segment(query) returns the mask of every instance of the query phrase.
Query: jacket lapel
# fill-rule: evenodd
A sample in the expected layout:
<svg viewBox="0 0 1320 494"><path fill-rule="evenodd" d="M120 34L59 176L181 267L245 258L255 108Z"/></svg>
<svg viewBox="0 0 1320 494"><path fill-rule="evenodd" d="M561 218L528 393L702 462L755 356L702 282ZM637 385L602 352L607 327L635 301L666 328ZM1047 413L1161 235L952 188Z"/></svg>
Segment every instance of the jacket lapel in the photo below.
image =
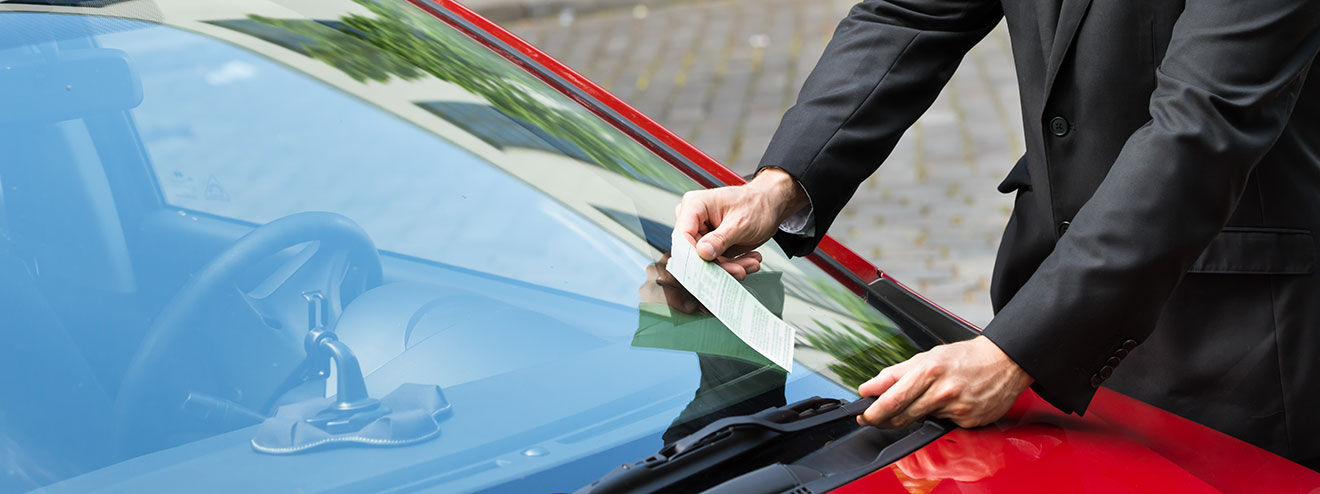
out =
<svg viewBox="0 0 1320 494"><path fill-rule="evenodd" d="M1091 4L1091 0L1063 0L1059 15L1059 19L1047 64L1045 101L1049 101L1050 94L1060 67L1064 61L1082 20Z"/></svg>

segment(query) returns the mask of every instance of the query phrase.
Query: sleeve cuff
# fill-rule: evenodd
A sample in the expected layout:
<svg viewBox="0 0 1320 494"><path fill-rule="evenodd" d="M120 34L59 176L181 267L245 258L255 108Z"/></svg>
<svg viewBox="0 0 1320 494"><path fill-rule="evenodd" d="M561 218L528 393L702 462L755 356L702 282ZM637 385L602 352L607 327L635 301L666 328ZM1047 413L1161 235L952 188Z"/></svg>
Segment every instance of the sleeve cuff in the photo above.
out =
<svg viewBox="0 0 1320 494"><path fill-rule="evenodd" d="M779 226L779 230L788 234L807 237L811 237L815 236L816 225L814 211L814 207L809 193L801 184L795 180L797 186L807 198L807 204L802 208L781 222Z"/></svg>

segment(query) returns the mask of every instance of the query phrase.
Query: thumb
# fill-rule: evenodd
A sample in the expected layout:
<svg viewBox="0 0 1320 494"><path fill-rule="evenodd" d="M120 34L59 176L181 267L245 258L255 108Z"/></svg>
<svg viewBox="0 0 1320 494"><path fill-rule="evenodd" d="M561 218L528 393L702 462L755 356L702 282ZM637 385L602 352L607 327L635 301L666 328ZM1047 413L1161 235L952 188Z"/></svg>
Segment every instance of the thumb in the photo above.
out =
<svg viewBox="0 0 1320 494"><path fill-rule="evenodd" d="M740 227L744 222L740 221L735 217L726 217L715 230L702 236L696 244L696 251L701 258L708 261L714 261L718 256L723 255L730 246L741 240L742 234Z"/></svg>

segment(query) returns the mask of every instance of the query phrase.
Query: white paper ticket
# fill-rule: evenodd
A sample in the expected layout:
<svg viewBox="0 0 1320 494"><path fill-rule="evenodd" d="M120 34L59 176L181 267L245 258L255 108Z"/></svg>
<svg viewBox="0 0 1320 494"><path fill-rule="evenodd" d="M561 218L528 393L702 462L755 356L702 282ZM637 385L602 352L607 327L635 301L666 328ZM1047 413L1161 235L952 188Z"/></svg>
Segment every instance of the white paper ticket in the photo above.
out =
<svg viewBox="0 0 1320 494"><path fill-rule="evenodd" d="M691 244L682 236L675 234L672 238L672 253L666 269L702 304L721 322L750 347L786 371L792 371L795 330L768 310L730 274L713 262L708 262L700 258Z"/></svg>

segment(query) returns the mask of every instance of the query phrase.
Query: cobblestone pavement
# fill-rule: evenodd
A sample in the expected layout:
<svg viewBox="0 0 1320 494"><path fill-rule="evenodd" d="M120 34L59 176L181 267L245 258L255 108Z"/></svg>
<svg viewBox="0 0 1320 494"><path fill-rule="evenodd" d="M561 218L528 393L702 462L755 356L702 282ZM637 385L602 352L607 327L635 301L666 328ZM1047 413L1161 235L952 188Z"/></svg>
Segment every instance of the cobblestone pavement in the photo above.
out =
<svg viewBox="0 0 1320 494"><path fill-rule="evenodd" d="M852 2L839 0L721 0L671 3L662 6L610 9L577 16L566 10L557 16L509 22L513 31L616 94L739 173L753 172L777 125ZM1011 196L1000 195L994 188L1022 152L1021 118L1007 34L1002 24L971 52L935 104L905 136L880 170L864 184L829 232L888 273L974 323L984 325L992 317L987 291L994 257L1011 205Z"/></svg>

